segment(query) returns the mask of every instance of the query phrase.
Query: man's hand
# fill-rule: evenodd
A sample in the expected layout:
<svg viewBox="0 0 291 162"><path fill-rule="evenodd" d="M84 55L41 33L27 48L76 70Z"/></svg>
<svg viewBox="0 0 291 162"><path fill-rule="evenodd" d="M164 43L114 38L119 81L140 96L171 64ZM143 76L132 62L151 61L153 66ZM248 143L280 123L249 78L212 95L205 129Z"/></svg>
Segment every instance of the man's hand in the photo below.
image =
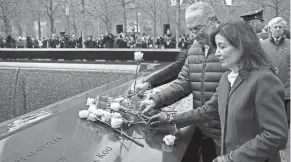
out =
<svg viewBox="0 0 291 162"><path fill-rule="evenodd" d="M165 112L162 112L153 116L149 119L149 125L154 127L159 125L162 124L166 124L170 123L170 115Z"/></svg>
<svg viewBox="0 0 291 162"><path fill-rule="evenodd" d="M141 101L141 103L140 107L141 107L143 111L141 112L143 113L147 112L156 106L155 102L152 100L143 100L145 101Z"/></svg>
<svg viewBox="0 0 291 162"><path fill-rule="evenodd" d="M145 83L136 84L135 88L135 92L145 91L146 90L150 88L150 84L147 82L143 82Z"/></svg>

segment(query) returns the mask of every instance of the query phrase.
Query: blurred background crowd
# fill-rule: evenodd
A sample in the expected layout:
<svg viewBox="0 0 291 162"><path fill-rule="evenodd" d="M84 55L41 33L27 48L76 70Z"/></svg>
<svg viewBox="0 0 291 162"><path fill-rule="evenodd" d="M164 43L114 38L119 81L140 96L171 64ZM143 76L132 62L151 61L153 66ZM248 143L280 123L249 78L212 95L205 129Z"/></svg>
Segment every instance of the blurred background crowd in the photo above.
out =
<svg viewBox="0 0 291 162"><path fill-rule="evenodd" d="M178 42L178 47L177 44L176 37L172 34L171 29L167 29L166 34L156 37L155 42L155 46L153 40L154 38L149 35L142 35L134 33L130 35L125 36L125 34L121 32L121 33L114 35L110 32L95 38L91 35L86 36L83 42L86 48L163 48L174 48L187 49L188 45L192 43L191 39L191 35L187 34L181 35ZM38 39L31 36L29 37L22 37L20 36L15 38L9 34L6 38L0 37L0 47L3 48L82 48L83 44L82 43L82 37L76 38L75 35L70 36L64 32L60 32L60 37L53 34L50 38L44 37Z"/></svg>

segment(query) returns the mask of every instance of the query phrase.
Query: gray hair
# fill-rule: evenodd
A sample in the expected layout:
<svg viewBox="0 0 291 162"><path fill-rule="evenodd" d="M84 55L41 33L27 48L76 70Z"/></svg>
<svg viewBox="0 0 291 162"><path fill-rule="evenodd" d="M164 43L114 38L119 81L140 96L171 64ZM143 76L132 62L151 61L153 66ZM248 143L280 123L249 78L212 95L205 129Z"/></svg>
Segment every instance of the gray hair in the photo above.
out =
<svg viewBox="0 0 291 162"><path fill-rule="evenodd" d="M214 9L213 8L210 4L203 2L197 2L192 4L188 7L187 7L185 15L186 18L188 14L192 12L197 10L201 10L205 16L208 16L205 18L210 17L214 17L215 15Z"/></svg>
<svg viewBox="0 0 291 162"><path fill-rule="evenodd" d="M287 26L287 22L281 17L276 17L274 18L273 19L269 21L268 26L268 27L272 27L273 25L278 23L282 23L285 28Z"/></svg>

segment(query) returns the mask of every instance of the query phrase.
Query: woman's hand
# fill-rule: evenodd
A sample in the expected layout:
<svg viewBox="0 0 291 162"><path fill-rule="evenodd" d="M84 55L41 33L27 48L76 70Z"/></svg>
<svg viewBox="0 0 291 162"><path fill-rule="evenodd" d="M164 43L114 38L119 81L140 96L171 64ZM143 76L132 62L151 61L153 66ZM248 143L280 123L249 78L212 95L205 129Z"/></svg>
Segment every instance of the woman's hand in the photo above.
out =
<svg viewBox="0 0 291 162"><path fill-rule="evenodd" d="M171 120L170 115L165 112L162 112L153 116L149 119L149 125L155 127L153 126L157 126L161 124L169 124Z"/></svg>
<svg viewBox="0 0 291 162"><path fill-rule="evenodd" d="M152 100L143 100L145 101L141 101L141 103L140 107L141 107L143 111L141 112L143 113L147 112L156 106L155 102Z"/></svg>
<svg viewBox="0 0 291 162"><path fill-rule="evenodd" d="M231 156L232 156L232 152L230 153L229 153L225 155L218 156L217 158L212 161L213 162L233 162L233 160Z"/></svg>

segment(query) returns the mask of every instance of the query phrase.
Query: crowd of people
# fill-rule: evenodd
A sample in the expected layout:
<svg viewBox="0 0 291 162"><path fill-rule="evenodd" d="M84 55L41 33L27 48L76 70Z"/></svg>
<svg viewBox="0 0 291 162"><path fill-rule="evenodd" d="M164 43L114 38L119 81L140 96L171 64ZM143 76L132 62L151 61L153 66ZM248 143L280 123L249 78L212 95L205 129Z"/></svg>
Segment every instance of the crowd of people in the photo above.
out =
<svg viewBox="0 0 291 162"><path fill-rule="evenodd" d="M129 35L126 35L122 32L118 34L114 35L111 33L107 33L96 38L93 38L92 34L86 37L84 42L85 48L176 48L176 37L172 34L171 29L167 29L166 33L156 38L154 47L154 43L153 38L148 35L143 34L142 36L138 33L133 32ZM31 36L25 38L20 36L15 38L10 35L9 34L6 38L0 37L0 48L82 48L83 44L82 43L82 37L78 38L74 35L70 36L64 32L60 32L60 37L54 34L49 38L43 37L39 39L34 38ZM191 40L188 34L184 34L179 38L178 48L183 49L188 49L188 45L191 44Z"/></svg>

